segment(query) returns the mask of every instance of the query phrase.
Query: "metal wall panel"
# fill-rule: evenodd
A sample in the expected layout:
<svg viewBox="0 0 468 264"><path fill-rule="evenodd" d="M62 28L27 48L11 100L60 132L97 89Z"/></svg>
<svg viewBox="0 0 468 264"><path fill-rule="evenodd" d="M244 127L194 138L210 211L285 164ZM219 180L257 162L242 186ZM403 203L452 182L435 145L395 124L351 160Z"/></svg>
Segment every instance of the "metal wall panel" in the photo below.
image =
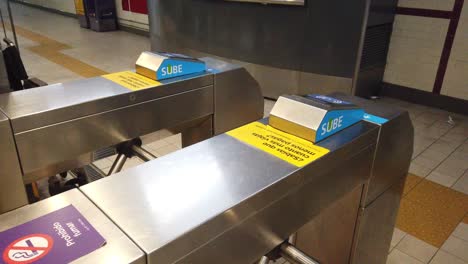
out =
<svg viewBox="0 0 468 264"><path fill-rule="evenodd" d="M321 1L308 1L308 14L306 22L304 51L302 55L303 64L302 71L320 74L344 77L353 78L358 57L359 45L362 33L364 19L366 15L365 0L339 1L341 0L323 0Z"/></svg>
<svg viewBox="0 0 468 264"><path fill-rule="evenodd" d="M220 1L193 0L189 1L172 1L150 0L149 11L151 25L152 49L175 47L183 47L238 60L285 69L309 72L334 76L352 77L355 64L364 14L364 0L342 1L309 1L305 7L252 4Z"/></svg>

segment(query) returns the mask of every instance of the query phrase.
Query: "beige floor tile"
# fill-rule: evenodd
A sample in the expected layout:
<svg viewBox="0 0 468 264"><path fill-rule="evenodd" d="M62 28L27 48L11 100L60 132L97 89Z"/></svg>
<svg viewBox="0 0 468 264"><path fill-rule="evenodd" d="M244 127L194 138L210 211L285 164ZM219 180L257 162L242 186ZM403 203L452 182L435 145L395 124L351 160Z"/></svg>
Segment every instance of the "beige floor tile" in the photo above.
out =
<svg viewBox="0 0 468 264"><path fill-rule="evenodd" d="M427 113L423 113L416 118L416 121L426 124L431 125L435 123L438 119L439 118L435 117L432 113L425 112Z"/></svg>
<svg viewBox="0 0 468 264"><path fill-rule="evenodd" d="M389 264L422 264L424 263L404 253L397 249L394 249L389 255L386 263Z"/></svg>
<svg viewBox="0 0 468 264"><path fill-rule="evenodd" d="M130 159L127 159L122 169L122 171L135 167L144 163L144 162L139 159L140 158L134 157Z"/></svg>
<svg viewBox="0 0 468 264"><path fill-rule="evenodd" d="M143 146L151 151L155 151L160 148L170 145L171 144L164 140L157 140L159 141L155 141L149 144Z"/></svg>
<svg viewBox="0 0 468 264"><path fill-rule="evenodd" d="M439 165L434 171L444 174L453 178L459 178L463 175L467 168L464 164L461 164L461 161L451 156L449 156L446 160Z"/></svg>
<svg viewBox="0 0 468 264"><path fill-rule="evenodd" d="M167 142L171 144L178 145L182 146L181 145L182 138L180 132L179 134L173 135L164 139Z"/></svg>
<svg viewBox="0 0 468 264"><path fill-rule="evenodd" d="M448 157L451 152L451 151L447 153L434 148L432 147L435 145L432 145L432 146L425 150L420 154L420 157L423 157L435 162L438 164L440 163Z"/></svg>
<svg viewBox="0 0 468 264"><path fill-rule="evenodd" d="M430 264L468 264L468 262L466 262L459 258L450 254L443 250L439 250L432 260L431 260Z"/></svg>
<svg viewBox="0 0 468 264"><path fill-rule="evenodd" d="M441 249L465 261L468 261L468 241L463 240L458 238L454 236L450 236L444 244Z"/></svg>
<svg viewBox="0 0 468 264"><path fill-rule="evenodd" d="M452 236L454 236L460 239L462 239L468 242L468 224L463 222L459 224L453 233Z"/></svg>
<svg viewBox="0 0 468 264"><path fill-rule="evenodd" d="M108 168L112 166L112 161L110 159L104 158L93 162L93 164L99 168L99 169L104 170L106 168Z"/></svg>
<svg viewBox="0 0 468 264"><path fill-rule="evenodd" d="M404 253L421 261L424 263L428 263L432 258L439 249L411 235L406 235L402 240L396 247L396 248Z"/></svg>
<svg viewBox="0 0 468 264"><path fill-rule="evenodd" d="M152 143L156 141L158 141L162 139L160 133L157 132L159 131L156 131L151 133L140 137L143 142L144 145L147 145Z"/></svg>
<svg viewBox="0 0 468 264"><path fill-rule="evenodd" d="M434 144L429 147L429 150L431 150L439 152L446 157L449 155L459 147L461 143L460 142L450 141L442 139L438 139Z"/></svg>
<svg viewBox="0 0 468 264"><path fill-rule="evenodd" d="M463 176L459 179L458 180L452 187L454 189L460 192L464 193L468 195L468 169Z"/></svg>
<svg viewBox="0 0 468 264"><path fill-rule="evenodd" d="M430 168L424 166L414 162L411 162L410 169L409 167L409 172L414 175L421 177L423 177L423 178L430 174L431 170Z"/></svg>
<svg viewBox="0 0 468 264"><path fill-rule="evenodd" d="M394 228L393 236L392 237L390 251L407 235L407 233L397 228Z"/></svg>
<svg viewBox="0 0 468 264"><path fill-rule="evenodd" d="M157 149L156 152L158 155L158 157L160 157L171 153L181 149L176 146L172 144L168 144L170 145L167 145Z"/></svg>
<svg viewBox="0 0 468 264"><path fill-rule="evenodd" d="M453 142L462 142L466 140L468 136L466 135L465 135L464 131L459 130L461 129L453 128L448 133L441 137L441 139L442 139Z"/></svg>
<svg viewBox="0 0 468 264"><path fill-rule="evenodd" d="M413 162L426 168L431 170L431 171L437 167L441 162L432 159L421 155L420 155L414 159Z"/></svg>
<svg viewBox="0 0 468 264"><path fill-rule="evenodd" d="M458 178L456 177L452 177L446 174L438 172L439 171L432 171L426 178L426 179L447 187L451 187L452 186L457 182Z"/></svg>
<svg viewBox="0 0 468 264"><path fill-rule="evenodd" d="M427 129L424 132L426 136L431 138L438 139L449 131L452 128L446 127L439 127L435 124L434 124Z"/></svg>
<svg viewBox="0 0 468 264"><path fill-rule="evenodd" d="M447 120L443 120L437 121L432 125L435 127L448 129L446 130L449 130L455 127L455 125L449 123L448 120L449 120L447 115Z"/></svg>

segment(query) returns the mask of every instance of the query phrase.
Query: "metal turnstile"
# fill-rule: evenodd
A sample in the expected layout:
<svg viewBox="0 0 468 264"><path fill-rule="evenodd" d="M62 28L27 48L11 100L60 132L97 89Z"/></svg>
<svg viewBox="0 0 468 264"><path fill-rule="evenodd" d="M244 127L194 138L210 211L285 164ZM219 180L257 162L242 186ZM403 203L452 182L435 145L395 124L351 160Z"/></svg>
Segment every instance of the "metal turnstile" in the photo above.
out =
<svg viewBox="0 0 468 264"><path fill-rule="evenodd" d="M0 193L5 199L0 200L0 212L5 212L27 204L24 185L42 178L87 165L93 161L93 153L97 150L114 146L120 143L164 129L174 133L182 133L182 146L187 146L255 120L263 116L263 100L257 82L241 67L209 58L203 58L207 71L157 81L151 80L132 72L126 72L47 86L38 88L0 95L0 125L6 132L0 134L0 141L11 142L1 146L0 155L8 157L0 161L12 163L0 170L0 181L7 183L0 185Z"/></svg>
<svg viewBox="0 0 468 264"><path fill-rule="evenodd" d="M312 102L296 97L288 97L294 105L298 99L302 104L302 110L322 114L322 127L307 123L297 123L297 115L290 119L297 125L290 132L300 127L308 127L315 130L343 125L342 129L313 144L281 130L287 122L271 127L268 119L263 119L185 148L174 153L81 187L80 191L116 225L121 229L146 256L145 263L251 263L284 257L296 263L385 263L392 234L387 230L394 225L401 192L400 183L405 179L412 151L413 132L408 113L376 102L362 101L353 97L335 94L336 102L352 102L366 112L364 119L345 126L347 111L359 110L353 107ZM277 117L289 119L288 115L281 115L288 107L272 111ZM327 118L337 113L346 116L335 121ZM251 138L257 138L267 145L261 144ZM99 254L99 249L86 257Z"/></svg>
<svg viewBox="0 0 468 264"><path fill-rule="evenodd" d="M8 229L22 224L72 204L85 218L89 219L94 228L106 239L106 245L91 254L82 257L73 263L127 263L142 264L146 263L145 255L123 232L80 192L76 189L58 195L37 203L23 207L12 212L0 215L0 230Z"/></svg>

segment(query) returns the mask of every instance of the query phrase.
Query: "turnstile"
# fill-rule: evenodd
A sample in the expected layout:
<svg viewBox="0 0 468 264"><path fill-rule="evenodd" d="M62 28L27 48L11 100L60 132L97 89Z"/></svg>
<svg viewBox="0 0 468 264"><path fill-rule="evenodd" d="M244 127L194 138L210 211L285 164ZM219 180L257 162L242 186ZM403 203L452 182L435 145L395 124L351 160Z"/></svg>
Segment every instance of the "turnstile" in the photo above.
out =
<svg viewBox="0 0 468 264"><path fill-rule="evenodd" d="M0 95L0 112L4 120L0 120L0 125L6 132L0 134L0 141L11 142L1 146L0 150L1 162L13 163L0 170L0 191L2 198L0 202L0 212L5 212L27 204L24 185L39 179L84 166L93 161L93 152L163 129L169 130L173 133L182 133L182 146L187 146L263 117L263 100L257 82L241 67L209 58L203 58L207 71L156 81L129 71L93 78L51 85L38 88Z"/></svg>
<svg viewBox="0 0 468 264"><path fill-rule="evenodd" d="M89 219L94 228L106 239L106 245L98 250L79 259L75 263L129 263L142 264L146 263L145 255L131 240L124 232L109 219L78 190L76 189L47 199L43 201L20 208L12 212L7 213L0 216L0 230L8 229L22 224L72 204L85 218ZM0 257L0 262L3 262L3 258Z"/></svg>
<svg viewBox="0 0 468 264"><path fill-rule="evenodd" d="M385 263L392 234L388 231L394 226L401 193L401 183L406 177L412 150L413 132L408 113L374 102L365 101L342 95L332 95L340 102L354 102L365 111L364 120L355 123L314 144L279 129L268 126L268 119L260 120L196 144L166 156L81 187L80 191L116 225L121 229L146 256L145 263L254 263L264 255L263 262L281 256L287 249L291 254L295 251L286 241L294 243L295 247L320 263ZM326 112L341 111L347 107L327 107ZM102 253L100 249L86 256L90 260ZM323 119L325 125L333 126L334 120ZM300 126L311 125L303 122ZM315 103L307 107L320 105ZM77 262L86 262L80 258ZM0 216L0 221L7 218Z"/></svg>

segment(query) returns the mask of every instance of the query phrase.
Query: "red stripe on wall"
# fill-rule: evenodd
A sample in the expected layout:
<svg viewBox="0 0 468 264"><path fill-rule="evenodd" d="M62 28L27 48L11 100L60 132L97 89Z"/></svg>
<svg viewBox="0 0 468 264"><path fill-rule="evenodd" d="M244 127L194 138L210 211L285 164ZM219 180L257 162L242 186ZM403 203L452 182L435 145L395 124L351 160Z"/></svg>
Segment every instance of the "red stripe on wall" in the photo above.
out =
<svg viewBox="0 0 468 264"><path fill-rule="evenodd" d="M454 41L458 26L460 18L464 3L464 0L455 0L455 2L450 21L440 61L433 89L433 93L440 94L442 88L448 65Z"/></svg>
<svg viewBox="0 0 468 264"><path fill-rule="evenodd" d="M130 11L129 0L122 0L122 7L124 11Z"/></svg>
<svg viewBox="0 0 468 264"><path fill-rule="evenodd" d="M450 19L453 12L449 11L435 10L429 9L409 8L402 7L398 7L396 11L397 14L414 16L418 16L436 18Z"/></svg>
<svg viewBox="0 0 468 264"><path fill-rule="evenodd" d="M137 13L144 14L148 14L147 1L148 0L122 0L122 4L123 10L132 12Z"/></svg>

